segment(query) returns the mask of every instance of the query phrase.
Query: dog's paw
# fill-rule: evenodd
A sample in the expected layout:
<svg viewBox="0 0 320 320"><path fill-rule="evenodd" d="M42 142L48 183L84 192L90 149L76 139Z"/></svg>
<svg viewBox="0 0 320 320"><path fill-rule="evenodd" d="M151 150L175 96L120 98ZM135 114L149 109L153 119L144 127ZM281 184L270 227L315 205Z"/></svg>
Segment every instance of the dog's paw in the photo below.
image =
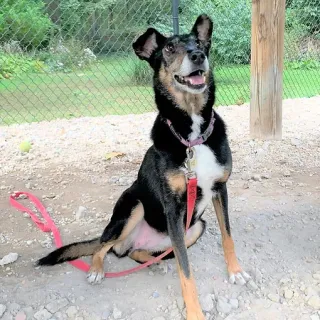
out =
<svg viewBox="0 0 320 320"><path fill-rule="evenodd" d="M251 279L251 278L249 274L244 271L240 271L240 272L233 273L229 273L229 282L232 284L242 285L247 284L245 283Z"/></svg>
<svg viewBox="0 0 320 320"><path fill-rule="evenodd" d="M93 271L89 271L87 275L87 281L91 284L100 284L104 278L104 274L103 272Z"/></svg>

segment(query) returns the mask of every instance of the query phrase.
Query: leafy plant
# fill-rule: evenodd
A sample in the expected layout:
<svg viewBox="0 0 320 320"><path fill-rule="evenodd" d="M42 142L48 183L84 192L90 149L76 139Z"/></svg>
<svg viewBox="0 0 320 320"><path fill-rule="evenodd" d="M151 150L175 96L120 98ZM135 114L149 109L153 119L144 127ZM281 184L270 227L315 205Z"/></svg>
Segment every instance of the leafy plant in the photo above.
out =
<svg viewBox="0 0 320 320"><path fill-rule="evenodd" d="M51 30L54 25L48 16L44 11L44 1L16 0L0 0L0 6L1 10L0 15L0 40L4 42L8 42L12 40L18 41L22 47L27 49L36 48L42 45L47 40Z"/></svg>
<svg viewBox="0 0 320 320"><path fill-rule="evenodd" d="M24 55L14 54L6 54L0 52L0 79L8 79L16 75L29 72L42 72L45 68L44 64L40 60L29 57Z"/></svg>

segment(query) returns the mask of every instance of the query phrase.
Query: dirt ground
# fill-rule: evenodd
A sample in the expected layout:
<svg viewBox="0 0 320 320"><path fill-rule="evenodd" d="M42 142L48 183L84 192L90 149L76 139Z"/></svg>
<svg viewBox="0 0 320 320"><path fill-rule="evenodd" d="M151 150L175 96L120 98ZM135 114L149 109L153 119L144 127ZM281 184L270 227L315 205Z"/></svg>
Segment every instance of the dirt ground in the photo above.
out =
<svg viewBox="0 0 320 320"><path fill-rule="evenodd" d="M87 283L85 274L68 264L43 268L33 266L36 260L55 248L51 236L38 230L29 218L9 205L9 195L17 190L31 192L40 198L60 228L64 244L100 235L110 217L114 203L121 193L135 178L144 153L150 144L149 133L155 114L150 113L142 115L112 116L101 118L85 118L0 127L0 259L10 253L18 253L18 260L0 267L0 320L47 319L66 319L183 320L184 309L175 262L171 260L122 278L106 279L99 285L93 286ZM217 110L227 122L234 161L234 172L228 183L231 225L237 253L242 266L253 278L245 286L229 285L222 251L220 233L213 209L209 207L204 215L209 224L204 235L189 251L202 305L208 319L249 320L320 320L320 96L308 99L285 100L284 104L283 141L256 141L249 138L249 109L248 105L222 107ZM125 258L120 260L109 254L105 262L105 271L120 271L136 265L132 260ZM24 140L32 141L32 148L29 153L19 152L19 143ZM121 157L107 160L105 155L113 151L126 153ZM80 219L76 214L80 209L82 213Z"/></svg>

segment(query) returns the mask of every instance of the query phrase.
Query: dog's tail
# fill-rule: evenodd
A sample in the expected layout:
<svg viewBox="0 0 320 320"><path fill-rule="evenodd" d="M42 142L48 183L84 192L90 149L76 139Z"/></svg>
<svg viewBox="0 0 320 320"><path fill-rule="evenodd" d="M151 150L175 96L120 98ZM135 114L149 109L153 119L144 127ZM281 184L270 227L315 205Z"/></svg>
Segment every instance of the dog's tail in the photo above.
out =
<svg viewBox="0 0 320 320"><path fill-rule="evenodd" d="M49 266L60 264L67 261L71 261L83 256L88 256L93 254L97 250L101 247L100 238L97 238L87 241L73 243L59 248L37 261L37 265L42 266L44 265Z"/></svg>

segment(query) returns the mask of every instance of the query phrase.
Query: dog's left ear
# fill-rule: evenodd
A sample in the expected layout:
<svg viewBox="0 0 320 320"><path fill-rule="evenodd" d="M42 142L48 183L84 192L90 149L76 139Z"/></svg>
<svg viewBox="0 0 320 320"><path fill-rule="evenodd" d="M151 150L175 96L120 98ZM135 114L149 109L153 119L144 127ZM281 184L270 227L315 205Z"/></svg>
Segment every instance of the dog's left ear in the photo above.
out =
<svg viewBox="0 0 320 320"><path fill-rule="evenodd" d="M209 16L208 16L204 14L198 17L193 27L191 32L196 35L197 38L205 44L205 45L210 47L213 28L213 24L212 21Z"/></svg>
<svg viewBox="0 0 320 320"><path fill-rule="evenodd" d="M152 62L154 59L154 55L158 48L162 48L167 38L160 33L155 29L153 28L149 28L146 32L139 37L132 45L134 50L136 54L141 60L145 60L148 61L152 66Z"/></svg>

